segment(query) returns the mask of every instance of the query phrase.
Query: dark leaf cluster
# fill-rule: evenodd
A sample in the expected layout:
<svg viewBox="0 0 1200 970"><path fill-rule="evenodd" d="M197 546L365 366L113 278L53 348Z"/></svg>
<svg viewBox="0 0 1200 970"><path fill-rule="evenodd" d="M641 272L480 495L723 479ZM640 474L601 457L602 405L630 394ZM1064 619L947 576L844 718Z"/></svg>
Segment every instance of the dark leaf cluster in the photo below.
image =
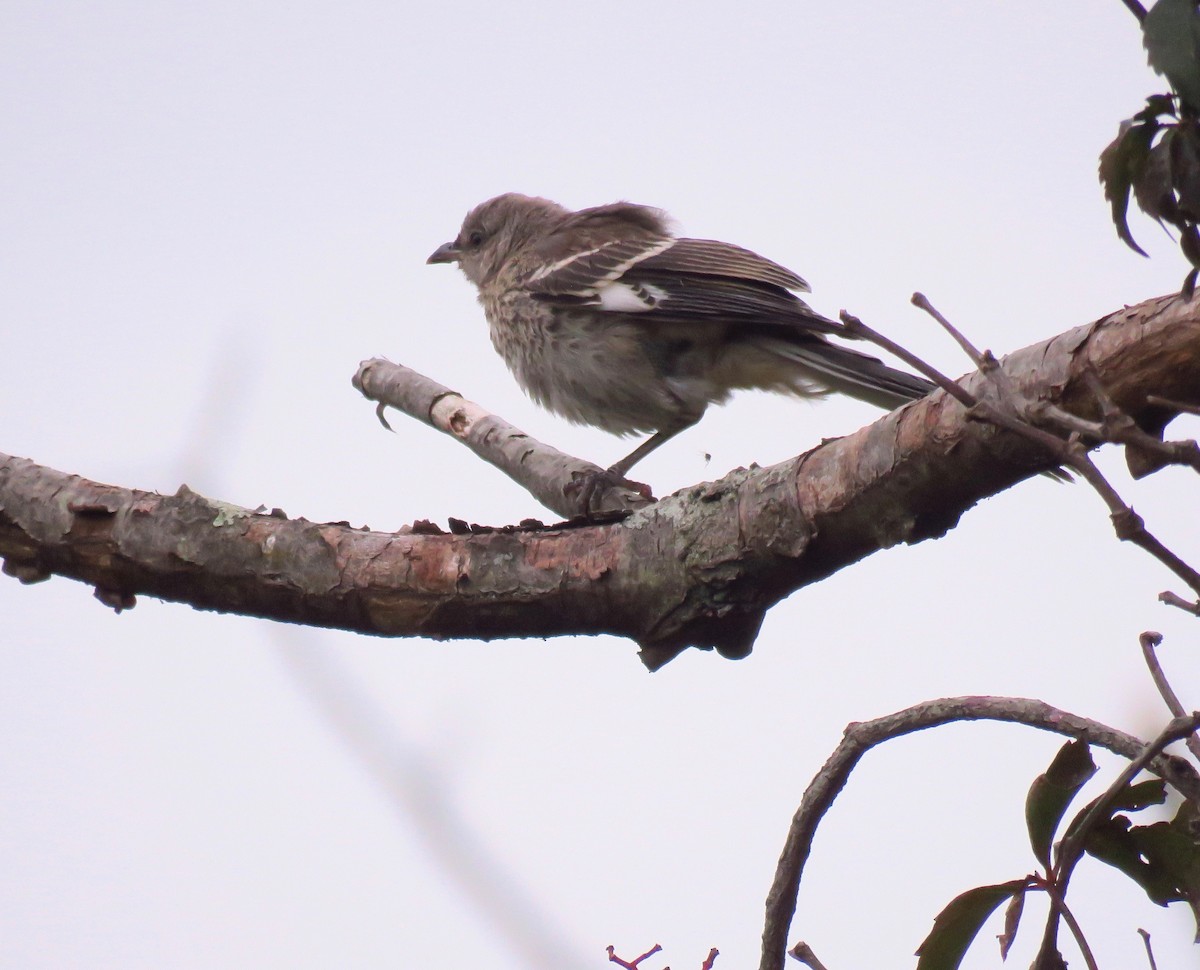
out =
<svg viewBox="0 0 1200 970"><path fill-rule="evenodd" d="M1099 175L1112 210L1112 218L1119 237L1140 255L1147 255L1134 240L1127 223L1127 209L1131 191L1142 211L1165 227L1172 226L1179 232L1181 249L1192 267L1183 287L1184 294L1189 297L1194 289L1200 264L1200 117L1182 106L1180 99L1171 95L1155 95L1147 100L1147 106L1131 119L1122 122L1118 135L1101 153Z"/></svg>
<svg viewBox="0 0 1200 970"><path fill-rule="evenodd" d="M1056 930L1060 915L1069 913L1064 896L1074 859L1069 847L1074 847L1120 870L1136 882L1156 905L1187 902L1200 928L1200 809L1186 800L1171 819L1139 826L1127 815L1166 802L1165 784L1157 779L1124 786L1114 794L1106 792L1080 809L1055 841L1070 803L1097 771L1087 744L1079 739L1063 745L1047 770L1034 781L1026 798L1026 820L1030 846L1042 870L1020 879L970 889L952 900L935 919L933 929L918 950L918 970L956 970L984 923L1007 900L1004 932L998 937L1002 959L1006 957L1015 939L1024 908L1025 897L1030 891L1046 892L1051 900L1050 917L1034 967L1043 970L1067 965L1058 948ZM1077 935L1081 949L1087 944Z"/></svg>
<svg viewBox="0 0 1200 970"><path fill-rule="evenodd" d="M1117 137L1101 152L1099 174L1119 238L1141 255L1147 255L1133 239L1126 216L1130 192L1142 210L1165 227L1171 226L1179 233L1181 250L1192 266L1183 286L1184 295L1190 297L1200 271L1200 66L1200 11L1195 0L1159 0L1142 19L1143 40L1150 66L1169 81L1174 93L1150 96L1144 109L1121 124Z"/></svg>

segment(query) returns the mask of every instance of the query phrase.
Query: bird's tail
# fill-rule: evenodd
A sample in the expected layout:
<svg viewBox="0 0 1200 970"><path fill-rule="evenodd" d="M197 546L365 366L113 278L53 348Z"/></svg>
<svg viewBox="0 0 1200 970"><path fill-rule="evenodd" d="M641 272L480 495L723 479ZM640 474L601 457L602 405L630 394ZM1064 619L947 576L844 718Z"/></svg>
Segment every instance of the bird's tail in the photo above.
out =
<svg viewBox="0 0 1200 970"><path fill-rule="evenodd" d="M822 340L794 341L775 340L763 343L770 351L799 365L806 372L804 376L832 391L842 393L889 410L925 396L937 386L924 378L897 370L868 355ZM1042 475L1060 483L1072 483L1074 477L1062 467L1043 471Z"/></svg>
<svg viewBox="0 0 1200 970"><path fill-rule="evenodd" d="M898 370L869 355L822 340L809 339L802 341L772 340L768 346L772 352L795 362L806 372L805 376L835 392L841 393L889 410L927 394L937 386L921 377Z"/></svg>

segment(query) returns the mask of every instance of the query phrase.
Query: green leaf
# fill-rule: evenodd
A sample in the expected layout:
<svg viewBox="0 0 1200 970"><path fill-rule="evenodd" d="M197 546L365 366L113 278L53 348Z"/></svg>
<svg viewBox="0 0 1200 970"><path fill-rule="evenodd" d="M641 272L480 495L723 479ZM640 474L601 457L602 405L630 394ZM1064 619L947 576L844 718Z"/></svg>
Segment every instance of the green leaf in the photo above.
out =
<svg viewBox="0 0 1200 970"><path fill-rule="evenodd" d="M1103 186L1105 197L1111 204L1112 218L1119 237L1132 249L1143 256L1147 255L1135 242L1130 232L1126 216L1130 191L1135 180L1147 165L1152 144L1160 126L1156 121L1136 122L1127 120L1121 123L1118 135L1101 153L1099 163L1099 178Z"/></svg>
<svg viewBox="0 0 1200 970"><path fill-rule="evenodd" d="M1142 858L1136 829L1127 817L1120 815L1097 824L1089 834L1085 847L1088 854L1112 866L1131 878L1144 890L1152 902L1164 906L1182 898L1170 874Z"/></svg>
<svg viewBox="0 0 1200 970"><path fill-rule="evenodd" d="M1179 216L1173 182L1172 144L1177 130L1174 126L1165 126L1160 140L1149 151L1140 169L1133 177L1133 191L1139 208L1161 225L1164 219L1174 225L1179 225Z"/></svg>
<svg viewBox="0 0 1200 970"><path fill-rule="evenodd" d="M1068 806L1076 794L1097 770L1085 741L1077 740L1065 744L1058 752L1046 772L1036 778L1030 788L1026 800L1026 820L1030 843L1035 856L1048 874L1051 868L1050 851L1056 830Z"/></svg>
<svg viewBox="0 0 1200 970"><path fill-rule="evenodd" d="M1178 208L1183 216L1192 221L1200 221L1200 125L1193 121L1176 126L1170 145L1170 163L1172 186L1178 198Z"/></svg>
<svg viewBox="0 0 1200 970"><path fill-rule="evenodd" d="M1110 808L1112 812L1121 811L1140 811L1150 806L1164 804L1166 800L1166 785L1163 780L1155 778L1138 783L1128 785L1118 793L1111 804Z"/></svg>
<svg viewBox="0 0 1200 970"><path fill-rule="evenodd" d="M1195 0L1159 0L1148 12L1142 23L1143 39L1150 66L1158 73L1166 77L1178 95L1196 112L1200 112L1200 18Z"/></svg>
<svg viewBox="0 0 1200 970"><path fill-rule="evenodd" d="M1127 785L1120 791L1109 806L1106 818L1110 818L1119 811L1140 811L1150 806L1163 804L1166 799L1166 784L1160 779L1150 779L1139 783ZM1063 834L1064 840L1074 834L1080 824L1101 800L1104 794L1091 801L1075 815Z"/></svg>
<svg viewBox="0 0 1200 970"><path fill-rule="evenodd" d="M956 970L982 925L1003 901L1017 894L1023 894L1027 887L1025 879L993 885L977 887L959 895L947 905L935 919L933 928L916 952L918 958L917 970Z"/></svg>
<svg viewBox="0 0 1200 970"><path fill-rule="evenodd" d="M1125 816L1117 816L1096 827L1088 838L1086 849L1090 854L1122 871L1140 885L1152 901L1163 906L1180 901L1187 902L1197 923L1197 939L1200 940L1200 809L1185 801L1171 821L1133 827Z"/></svg>
<svg viewBox="0 0 1200 970"><path fill-rule="evenodd" d="M1193 267L1200 267L1200 234L1195 223L1187 223L1181 235L1181 249Z"/></svg>

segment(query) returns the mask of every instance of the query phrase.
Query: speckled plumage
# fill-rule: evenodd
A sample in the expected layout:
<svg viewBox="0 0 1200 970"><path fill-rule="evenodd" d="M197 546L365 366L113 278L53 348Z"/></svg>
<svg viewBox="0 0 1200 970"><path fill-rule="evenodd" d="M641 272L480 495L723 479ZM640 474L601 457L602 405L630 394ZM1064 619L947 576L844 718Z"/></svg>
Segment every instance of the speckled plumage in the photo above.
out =
<svg viewBox="0 0 1200 970"><path fill-rule="evenodd" d="M755 388L811 397L837 391L889 408L924 395L933 386L922 379L896 370L867 355L829 342L827 336L842 333L842 326L815 313L794 291L808 291L808 283L791 271L748 250L713 240L676 238L661 210L622 202L573 212L548 200L511 193L484 202L468 214L456 239L434 251L428 262L456 262L478 290L493 344L524 390L541 405L571 421L596 426L618 435L654 432L654 436L611 470L623 475L651 450L700 419L708 405L723 403L734 389Z"/></svg>

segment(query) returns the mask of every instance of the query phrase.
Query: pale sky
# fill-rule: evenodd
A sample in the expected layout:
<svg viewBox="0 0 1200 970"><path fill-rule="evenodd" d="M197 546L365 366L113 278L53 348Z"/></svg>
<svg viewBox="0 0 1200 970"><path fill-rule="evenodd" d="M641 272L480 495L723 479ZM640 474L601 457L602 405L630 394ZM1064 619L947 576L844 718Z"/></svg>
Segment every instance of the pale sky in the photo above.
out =
<svg viewBox="0 0 1200 970"><path fill-rule="evenodd" d="M382 354L431 375L555 446L607 466L630 444L542 413L523 396L492 349L472 289L456 271L423 263L475 203L505 190L544 195L574 207L625 199L667 208L684 232L743 244L802 273L823 313L846 307L952 373L968 369L958 350L907 299L919 288L979 344L1002 354L1179 286L1187 268L1169 239L1143 217L1131 221L1147 261L1116 240L1096 177L1096 155L1162 82L1146 68L1135 21L1120 2L623 4L28 3L0 4L0 302L0 450L104 482L173 493L182 482L215 499L389 530L420 518L503 524L546 514L528 495L452 441L397 414L387 434L349 382L359 360ZM712 945L721 970L757 965L764 901L792 811L846 725L934 697L967 693L1028 695L1146 736L1167 720L1140 659L1137 634L1160 629L1164 664L1185 704L1200 706L1196 622L1155 602L1160 589L1184 590L1156 563L1113 539L1102 503L1086 488L1033 480L980 505L945 539L883 552L776 607L747 661L692 651L650 676L629 642L609 637L476 643L377 639L210 614L147 599L117 617L76 582L0 583L0 968L415 967L606 967L605 945L628 957L662 943L644 970L697 968ZM905 966L941 907L961 890L1030 872L1022 809L1025 790L1062 742L1026 729L973 724L907 738L870 755L820 830L790 940L806 939L830 968ZM773 463L874 420L870 406L743 394L638 467L659 495L751 462ZM1071 887L1073 903L1103 966L1144 966L1139 925L1153 934L1160 967L1191 962L1189 915L1155 907L1113 870L1085 861ZM1178 469L1132 484L1111 449L1100 460L1149 525L1195 564L1200 558L1194 479ZM1032 905L1012 965L1027 966L1040 931ZM998 967L991 924L966 966ZM1104 786L1120 766L1099 754Z"/></svg>

